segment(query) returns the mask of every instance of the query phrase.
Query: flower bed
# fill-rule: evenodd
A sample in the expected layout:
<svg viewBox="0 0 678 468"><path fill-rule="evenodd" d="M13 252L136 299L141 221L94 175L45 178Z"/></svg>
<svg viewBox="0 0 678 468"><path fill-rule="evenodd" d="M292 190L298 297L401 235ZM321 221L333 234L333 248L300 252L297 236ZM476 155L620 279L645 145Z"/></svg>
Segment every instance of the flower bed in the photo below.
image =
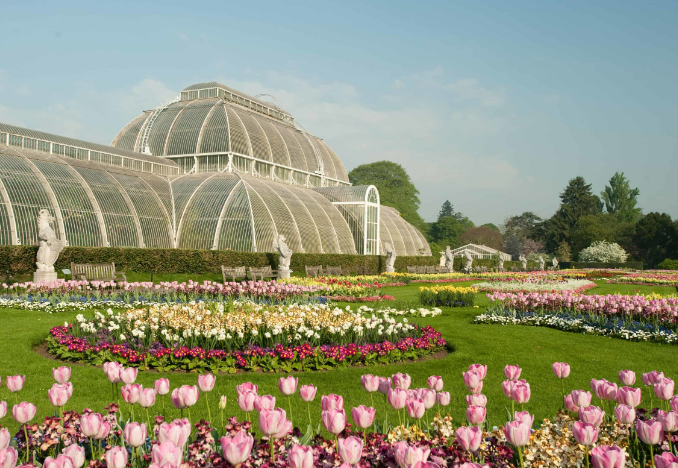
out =
<svg viewBox="0 0 678 468"><path fill-rule="evenodd" d="M154 368L191 370L197 368L217 369L223 371L289 368L300 369L322 369L345 363L349 364L392 361L417 358L435 351L445 343L433 328L421 329L411 324L404 315L421 316L421 310L403 311L388 309L378 311L365 307L356 310L332 308L326 305L296 305L272 307L246 302L228 304L193 303L184 305L160 305L117 312L97 313L89 320L79 314L74 324L53 328L49 342L51 352L62 359L82 360L96 364L114 355L135 364ZM433 316L440 313L439 309L429 312Z"/></svg>
<svg viewBox="0 0 678 468"><path fill-rule="evenodd" d="M435 286L431 287L420 287L420 300L423 305L433 306L460 307L469 307L474 305L475 294L479 291L474 287Z"/></svg>
<svg viewBox="0 0 678 468"><path fill-rule="evenodd" d="M337 302L348 302L352 303L359 302L370 302L391 301L395 300L395 296L386 295L372 296L360 297L335 295L337 296L327 296L326 299Z"/></svg>
<svg viewBox="0 0 678 468"><path fill-rule="evenodd" d="M486 282L474 284L474 287L481 291L490 292L494 291L511 292L530 292L553 291L559 291L582 292L596 286L594 282L584 279L577 279L567 278L557 275L543 275L545 276L521 277L498 279L491 282Z"/></svg>
<svg viewBox="0 0 678 468"><path fill-rule="evenodd" d="M315 277L293 277L279 281L282 283L302 287L316 288L325 290L330 295L362 297L377 296L379 291L384 285L375 279L367 281L362 278Z"/></svg>
<svg viewBox="0 0 678 468"><path fill-rule="evenodd" d="M632 284L639 285L662 286L671 286L678 287L678 274L667 274L642 272L644 273L634 273L612 278L606 281L609 284Z"/></svg>

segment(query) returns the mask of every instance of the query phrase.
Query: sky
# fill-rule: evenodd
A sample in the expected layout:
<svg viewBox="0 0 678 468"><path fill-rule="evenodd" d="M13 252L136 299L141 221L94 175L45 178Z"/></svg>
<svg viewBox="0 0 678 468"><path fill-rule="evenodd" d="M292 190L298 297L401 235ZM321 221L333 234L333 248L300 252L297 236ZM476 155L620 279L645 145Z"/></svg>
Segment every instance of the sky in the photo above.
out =
<svg viewBox="0 0 678 468"><path fill-rule="evenodd" d="M477 224L502 222L505 218L530 210L545 218L553 214L568 180L581 174L598 194L616 171L623 171L640 193L639 204L645 212L660 211L678 217L678 132L678 2L672 1L403 1L213 2L137 1L93 2L4 0L0 17L0 121L108 145L120 129L144 110L160 105L190 84L214 80L252 95L268 94L306 130L326 140L350 170L360 164L384 160L396 161L406 169L420 193L420 215L432 222L446 199Z"/></svg>

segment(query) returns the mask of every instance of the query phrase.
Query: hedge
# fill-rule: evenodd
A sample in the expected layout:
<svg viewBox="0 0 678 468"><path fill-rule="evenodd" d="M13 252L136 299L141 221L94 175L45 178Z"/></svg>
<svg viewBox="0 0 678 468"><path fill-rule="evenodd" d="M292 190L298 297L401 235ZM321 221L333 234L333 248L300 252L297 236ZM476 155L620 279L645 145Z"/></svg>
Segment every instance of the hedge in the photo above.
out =
<svg viewBox="0 0 678 468"><path fill-rule="evenodd" d="M574 261L570 262L560 262L559 265L561 269L567 269L574 268L578 269L589 268L614 269L630 269L643 270L643 262L627 262L623 263L617 262L583 262Z"/></svg>
<svg viewBox="0 0 678 468"><path fill-rule="evenodd" d="M669 259L665 259L660 263L657 266L658 269L669 270L678 270L678 260Z"/></svg>
<svg viewBox="0 0 678 468"><path fill-rule="evenodd" d="M62 252L55 265L56 270L70 268L70 263L106 263L115 262L117 270L123 271L166 273L221 273L221 265L230 266L246 266L259 267L269 265L277 269L278 255L274 253L241 252L225 250L207 250L95 247L67 247ZM384 271L386 256L294 253L291 260L291 270L300 272L304 271L304 265L325 265L342 266L354 272L358 266L368 266L376 272ZM12 275L33 273L38 246L6 246L0 246L0 277L8 270ZM405 256L396 258L395 267L398 271L405 271L407 265L438 265L439 258L430 256Z"/></svg>

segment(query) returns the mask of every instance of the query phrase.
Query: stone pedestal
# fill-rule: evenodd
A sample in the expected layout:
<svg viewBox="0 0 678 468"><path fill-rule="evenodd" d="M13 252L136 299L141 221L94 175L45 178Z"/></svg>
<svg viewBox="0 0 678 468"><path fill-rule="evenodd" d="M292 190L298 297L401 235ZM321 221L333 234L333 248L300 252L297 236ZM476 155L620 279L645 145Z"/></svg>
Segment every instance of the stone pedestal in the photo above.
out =
<svg viewBox="0 0 678 468"><path fill-rule="evenodd" d="M33 278L33 282L36 283L56 281L57 279L57 273L54 271L50 272L40 271L35 271L34 274Z"/></svg>
<svg viewBox="0 0 678 468"><path fill-rule="evenodd" d="M290 275L292 271L288 269L286 270L279 269L278 272L278 279L285 279L290 278Z"/></svg>
<svg viewBox="0 0 678 468"><path fill-rule="evenodd" d="M386 266L385 268L385 272L388 273L395 273L395 268L393 267Z"/></svg>

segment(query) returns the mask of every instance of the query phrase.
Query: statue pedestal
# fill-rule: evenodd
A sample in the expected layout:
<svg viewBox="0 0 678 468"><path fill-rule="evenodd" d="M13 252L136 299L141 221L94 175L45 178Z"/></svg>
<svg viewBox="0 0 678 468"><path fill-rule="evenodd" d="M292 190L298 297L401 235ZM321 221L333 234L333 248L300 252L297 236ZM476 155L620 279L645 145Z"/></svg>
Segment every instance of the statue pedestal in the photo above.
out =
<svg viewBox="0 0 678 468"><path fill-rule="evenodd" d="M50 272L40 271L35 271L33 277L33 283L50 282L57 280L57 273L54 271Z"/></svg>
<svg viewBox="0 0 678 468"><path fill-rule="evenodd" d="M291 275L292 270L286 269L287 270L279 269L278 272L278 276L277 274L278 279L285 279L290 278L290 273Z"/></svg>
<svg viewBox="0 0 678 468"><path fill-rule="evenodd" d="M385 272L388 273L395 273L395 268L393 267L386 266L385 268Z"/></svg>

